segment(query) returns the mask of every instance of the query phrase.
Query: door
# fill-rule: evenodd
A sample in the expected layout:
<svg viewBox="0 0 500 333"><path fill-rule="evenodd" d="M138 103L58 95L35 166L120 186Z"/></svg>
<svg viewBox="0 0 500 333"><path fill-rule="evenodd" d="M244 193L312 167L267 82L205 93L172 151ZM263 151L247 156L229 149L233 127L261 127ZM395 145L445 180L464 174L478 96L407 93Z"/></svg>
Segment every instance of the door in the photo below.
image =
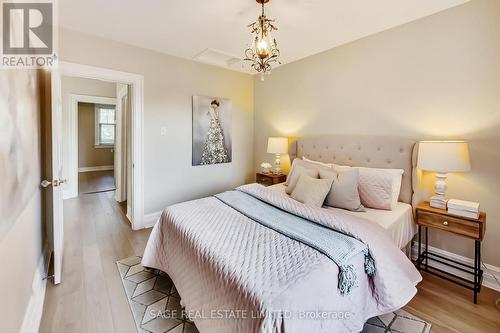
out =
<svg viewBox="0 0 500 333"><path fill-rule="evenodd" d="M45 178L40 185L46 189L44 197L45 207L48 210L46 215L49 225L48 230L51 235L49 235L49 243L53 252L54 283L58 285L61 281L63 250L63 199L62 186L66 181L62 179L62 131L61 86L60 74L57 69L53 69L51 75L46 77L47 85L44 93L45 97L43 130L45 150L44 158L48 160L45 164L46 168L44 174Z"/></svg>

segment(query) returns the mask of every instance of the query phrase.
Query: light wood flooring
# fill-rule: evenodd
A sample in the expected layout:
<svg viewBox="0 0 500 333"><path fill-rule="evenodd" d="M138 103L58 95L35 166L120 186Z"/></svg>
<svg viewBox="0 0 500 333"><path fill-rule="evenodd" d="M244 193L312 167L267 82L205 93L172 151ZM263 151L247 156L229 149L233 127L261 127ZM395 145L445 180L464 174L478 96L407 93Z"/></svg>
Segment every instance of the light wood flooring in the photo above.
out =
<svg viewBox="0 0 500 333"><path fill-rule="evenodd" d="M104 171L80 172L78 175L78 179L79 183L78 190L79 194L85 194L115 190L114 170Z"/></svg>
<svg viewBox="0 0 500 333"><path fill-rule="evenodd" d="M115 262L133 255L142 255L151 229L132 231L121 206L114 201L114 192L96 193L65 201L65 249L63 267L62 283L57 286L48 284L40 332L136 332L135 325L122 286ZM490 289L482 288L478 305L471 303L471 292L453 284L430 275L424 275L424 280L418 287L418 295L403 309L432 323L432 332L462 332L466 333L485 332L500 332L500 313L493 304L500 294Z"/></svg>

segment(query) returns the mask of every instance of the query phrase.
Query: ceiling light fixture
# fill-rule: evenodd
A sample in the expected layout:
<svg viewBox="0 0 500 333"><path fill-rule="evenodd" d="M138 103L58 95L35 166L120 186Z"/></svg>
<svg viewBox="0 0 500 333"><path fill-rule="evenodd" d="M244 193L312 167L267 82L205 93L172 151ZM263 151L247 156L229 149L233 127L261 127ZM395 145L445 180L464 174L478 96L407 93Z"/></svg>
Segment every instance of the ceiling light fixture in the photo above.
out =
<svg viewBox="0 0 500 333"><path fill-rule="evenodd" d="M255 35L251 46L245 50L245 56L244 60L252 63L251 66L255 71L261 74L261 80L264 80L264 74L271 74L272 64L282 64L279 60L280 52L277 45L276 39L272 37L271 33L275 30L278 30L275 24L275 20L268 19L266 16L264 6L271 0L255 0L262 5L262 11L257 21L247 26L251 29L251 34Z"/></svg>

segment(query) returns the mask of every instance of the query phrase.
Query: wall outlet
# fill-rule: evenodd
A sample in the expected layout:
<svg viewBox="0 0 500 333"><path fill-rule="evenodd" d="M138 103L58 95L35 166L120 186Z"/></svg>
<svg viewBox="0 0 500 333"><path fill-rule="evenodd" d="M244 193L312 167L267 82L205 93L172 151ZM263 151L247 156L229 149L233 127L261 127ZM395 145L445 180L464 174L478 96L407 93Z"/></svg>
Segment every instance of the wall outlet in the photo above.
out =
<svg viewBox="0 0 500 333"><path fill-rule="evenodd" d="M162 136L166 136L167 134L167 128L164 126L160 128L160 135Z"/></svg>

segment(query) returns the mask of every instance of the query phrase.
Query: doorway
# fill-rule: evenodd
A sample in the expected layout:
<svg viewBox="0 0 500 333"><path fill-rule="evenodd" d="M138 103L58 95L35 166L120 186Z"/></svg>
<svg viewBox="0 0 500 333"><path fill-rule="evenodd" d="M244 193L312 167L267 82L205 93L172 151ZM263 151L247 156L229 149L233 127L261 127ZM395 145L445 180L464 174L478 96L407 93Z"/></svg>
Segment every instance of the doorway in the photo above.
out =
<svg viewBox="0 0 500 333"><path fill-rule="evenodd" d="M63 92L62 81L63 77L80 78L114 83L118 88L118 84L127 86L128 110L130 115L129 124L129 150L130 170L121 173L130 175L128 185L131 189L130 195L127 199L127 217L133 230L144 228L143 193L143 106L144 77L141 75L67 62L59 62L59 66L52 70L51 81L51 96L52 110L51 119L53 150L52 158L54 173L55 181L46 183L52 185L60 195L53 195L54 216L51 231L54 241L51 247L53 253L54 284L61 283L64 243L64 219L76 217L63 214L63 192L59 189L65 188L67 197L68 190L72 188L74 196L78 196L78 192L73 190L78 188L78 162L77 149L73 149L67 163L75 167L63 166L62 147L74 147L78 144L77 136L78 126L77 111L73 112L66 124L70 124L65 127L62 118L64 110L78 110L78 102L109 105L113 104L83 100L79 100L74 96L67 100L63 100ZM116 123L117 128L121 119L118 115L115 95L114 99ZM118 136L124 135L118 131L115 135L115 151L119 146ZM114 158L112 167L116 168L116 162L122 159ZM83 97L95 96L98 94L90 94ZM103 135L109 137L109 131ZM70 133L71 128L77 128ZM101 125L110 125L108 122ZM121 145L126 147L126 143Z"/></svg>
<svg viewBox="0 0 500 333"><path fill-rule="evenodd" d="M78 103L86 103L110 105L115 105L116 111L116 128L122 128L115 132L116 139L120 144L114 146L113 176L116 186L115 199L120 202L126 201L126 214L134 230L142 229L144 225L143 196L143 131L142 127L143 121L143 105L144 77L140 75L91 66L65 62L60 62L57 76L60 84L65 76L80 79L87 79L114 84L116 93L112 99L101 94L93 93L80 94L73 92L70 101L63 99L61 86L54 85L59 91L59 96L61 112L65 105L71 110L78 110ZM65 185L65 198L70 198L78 196L78 167L78 156L73 153L69 163L64 169L66 170L65 176L69 178L68 184ZM66 145L75 147L78 143L77 136L77 129L68 135ZM77 128L77 112L73 111L69 118L70 127ZM128 117L121 117L121 113L127 113Z"/></svg>

